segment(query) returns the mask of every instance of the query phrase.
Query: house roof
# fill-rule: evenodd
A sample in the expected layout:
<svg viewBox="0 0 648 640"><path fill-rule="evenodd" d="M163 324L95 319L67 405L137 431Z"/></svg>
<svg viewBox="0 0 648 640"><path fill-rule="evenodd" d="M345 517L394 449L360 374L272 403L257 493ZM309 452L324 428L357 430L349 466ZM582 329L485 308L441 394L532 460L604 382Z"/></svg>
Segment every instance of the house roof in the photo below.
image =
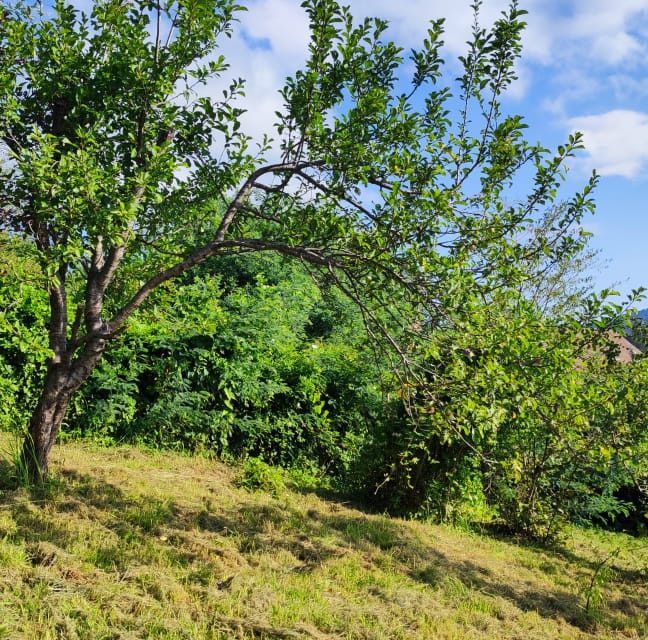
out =
<svg viewBox="0 0 648 640"><path fill-rule="evenodd" d="M619 353L617 357L617 362L630 363L634 358L642 353L642 351L622 335L615 333L610 335L611 341L615 343L619 348Z"/></svg>

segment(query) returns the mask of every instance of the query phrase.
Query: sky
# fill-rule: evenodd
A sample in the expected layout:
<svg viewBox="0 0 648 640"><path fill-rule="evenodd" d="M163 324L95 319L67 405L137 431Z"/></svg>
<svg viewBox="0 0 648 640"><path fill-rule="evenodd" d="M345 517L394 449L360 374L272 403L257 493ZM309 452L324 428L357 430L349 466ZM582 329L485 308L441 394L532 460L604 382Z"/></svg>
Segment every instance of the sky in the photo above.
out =
<svg viewBox="0 0 648 640"><path fill-rule="evenodd" d="M593 273L597 288L613 287L625 294L648 281L648 0L522 0L521 6L528 11L523 54L518 67L518 79L505 97L505 110L523 115L529 127L528 138L551 148L564 142L572 131L582 131L587 148L571 166L564 198L584 184L593 167L602 175L596 197L597 213L583 224L593 235L592 246L600 250L600 264ZM243 0L248 10L240 15L240 23L224 49L235 76L247 78L245 129L255 136L272 130L274 112L282 107L278 91L285 77L297 70L305 59L308 41L308 24L299 0ZM473 19L469 0L345 0L357 17L378 16L390 20L389 36L406 49L418 46L425 34L430 19L446 18L445 57L450 66L465 50ZM484 0L480 18L486 27L506 8L507 0Z"/></svg>

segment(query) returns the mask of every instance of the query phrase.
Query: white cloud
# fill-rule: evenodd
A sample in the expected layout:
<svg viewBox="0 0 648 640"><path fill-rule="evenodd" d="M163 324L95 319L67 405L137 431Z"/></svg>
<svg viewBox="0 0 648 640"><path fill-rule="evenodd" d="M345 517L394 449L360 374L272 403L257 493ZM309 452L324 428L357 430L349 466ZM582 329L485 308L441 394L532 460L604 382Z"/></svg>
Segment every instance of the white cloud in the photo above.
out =
<svg viewBox="0 0 648 640"><path fill-rule="evenodd" d="M620 176L628 178L635 178L646 174L648 170L648 114L635 111L619 109L596 115L589 115L572 118L567 122L571 130L583 132L587 156L587 166L597 169L602 176Z"/></svg>
<svg viewBox="0 0 648 640"><path fill-rule="evenodd" d="M465 42L470 38L473 16L469 1L441 0L432 3L427 0L402 0L398 3L391 0L350 0L349 4L353 13L358 16L378 16L389 20L394 34L401 45L411 48L419 44L425 35L431 20L445 17L445 29L444 40L448 49L455 55L465 52ZM507 4L507 0L488 0L483 8L481 17L484 24L490 24Z"/></svg>
<svg viewBox="0 0 648 640"><path fill-rule="evenodd" d="M307 54L309 33L307 17L297 0L260 0L249 3L248 10L237 14L239 23L234 25L232 37L221 41L219 53L224 54L231 68L220 78L213 79L200 92L218 99L222 98L222 92L234 78L243 78L245 82L245 97L238 100L237 105L247 111L241 118L243 132L252 137L254 142L261 141L264 134L275 136L276 111L280 111L283 105L279 92L286 78L302 66Z"/></svg>
<svg viewBox="0 0 648 640"><path fill-rule="evenodd" d="M570 13L559 24L560 38L564 41L569 41L578 47L578 51L572 51L573 56L579 55L609 66L635 61L645 54L646 48L634 32L648 24L648 5L645 0L582 0L571 0Z"/></svg>
<svg viewBox="0 0 648 640"><path fill-rule="evenodd" d="M518 101L523 99L532 83L532 72L528 65L527 65L519 61L515 68L517 77L508 88L506 94L508 97Z"/></svg>
<svg viewBox="0 0 648 640"><path fill-rule="evenodd" d="M309 29L307 17L304 11L295 0L263 0L251 4L248 11L240 15L242 26L254 39L266 39L270 42L273 54L281 59L298 61L305 56L309 40Z"/></svg>
<svg viewBox="0 0 648 640"><path fill-rule="evenodd" d="M612 2L608 0L572 0L572 17L570 25L579 35L598 35L624 29L628 26L631 18L637 14L647 14L648 6L645 0L616 0Z"/></svg>
<svg viewBox="0 0 648 640"><path fill-rule="evenodd" d="M603 60L609 65L617 65L636 56L642 56L645 52L645 48L637 39L625 32L619 32L615 33L605 33L593 39L592 51L597 59Z"/></svg>

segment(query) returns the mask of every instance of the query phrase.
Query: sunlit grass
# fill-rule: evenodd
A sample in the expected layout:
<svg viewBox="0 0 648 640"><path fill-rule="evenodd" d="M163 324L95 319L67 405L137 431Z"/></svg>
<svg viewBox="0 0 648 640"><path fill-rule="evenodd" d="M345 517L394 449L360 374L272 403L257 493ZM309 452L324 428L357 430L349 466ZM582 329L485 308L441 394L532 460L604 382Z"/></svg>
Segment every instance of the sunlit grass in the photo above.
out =
<svg viewBox="0 0 648 640"><path fill-rule="evenodd" d="M92 445L67 444L54 451L54 480L43 495L18 486L7 463L0 470L0 638L87 639L148 638L170 639L287 638L373 639L450 638L554 639L559 638L642 638L648 635L648 544L619 534L571 531L563 547L549 550L463 530L367 514L292 486L289 478L273 481L271 492L265 491L257 467L252 483L240 480L246 469L230 467L205 459L125 448L104 449ZM596 611L584 611L584 590L598 561L618 547L609 579L602 585Z"/></svg>

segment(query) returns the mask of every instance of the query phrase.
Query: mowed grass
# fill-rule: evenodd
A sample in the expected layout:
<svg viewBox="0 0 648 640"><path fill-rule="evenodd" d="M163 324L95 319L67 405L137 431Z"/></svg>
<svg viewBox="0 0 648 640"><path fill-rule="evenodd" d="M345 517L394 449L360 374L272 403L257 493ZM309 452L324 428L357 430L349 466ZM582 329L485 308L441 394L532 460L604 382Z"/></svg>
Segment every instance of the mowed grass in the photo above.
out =
<svg viewBox="0 0 648 640"><path fill-rule="evenodd" d="M58 445L53 454L54 481L44 494L12 487L8 463L0 471L0 638L57 639L219 639L242 638L391 639L474 639L648 638L648 549L645 540L573 530L563 546L550 550L445 527L367 514L348 505L292 488L280 488L272 494L239 488L236 479L242 470L202 458L149 452L131 448L104 448L82 444ZM610 560L612 573L592 582L597 563L619 548L619 555ZM595 606L584 609L588 588Z"/></svg>

